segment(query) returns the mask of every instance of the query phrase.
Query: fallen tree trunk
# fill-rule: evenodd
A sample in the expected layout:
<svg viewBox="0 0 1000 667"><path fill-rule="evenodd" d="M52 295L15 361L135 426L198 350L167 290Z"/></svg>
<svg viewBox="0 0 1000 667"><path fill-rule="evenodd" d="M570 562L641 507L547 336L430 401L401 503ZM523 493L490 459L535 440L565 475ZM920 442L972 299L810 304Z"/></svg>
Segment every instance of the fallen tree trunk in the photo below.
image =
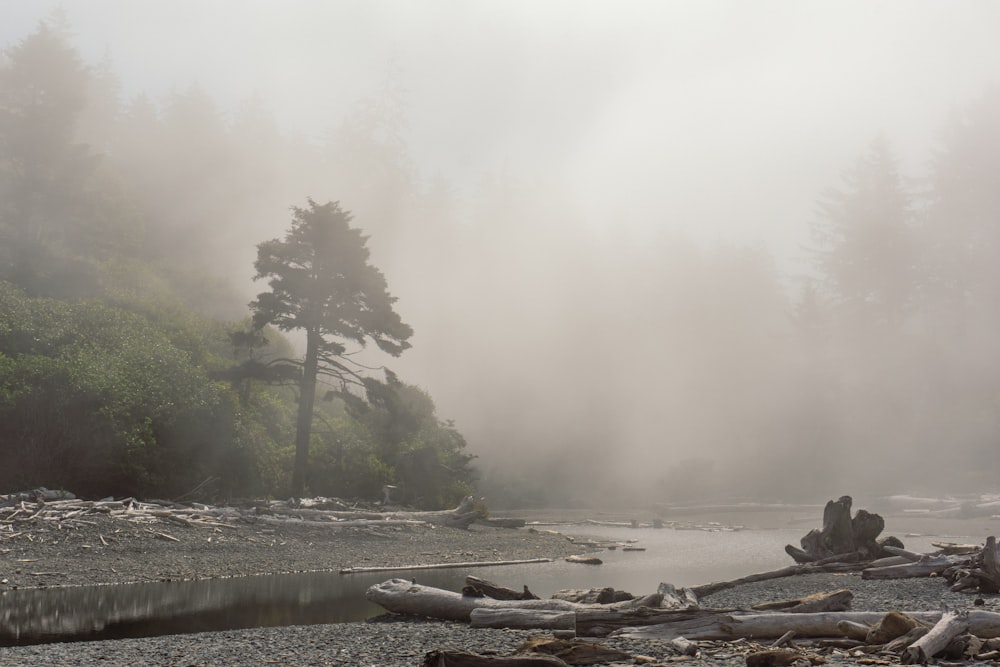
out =
<svg viewBox="0 0 1000 667"><path fill-rule="evenodd" d="M345 525L339 522L357 522L366 521L375 523L394 521L398 522L427 523L452 527L465 528L482 517L482 513L474 508L475 502L473 496L466 496L458 506L450 510L426 511L400 511L378 512L367 510L334 510L305 507L271 508L275 515L297 517L308 521L308 517L334 519L333 525Z"/></svg>
<svg viewBox="0 0 1000 667"><path fill-rule="evenodd" d="M831 612L814 614L768 613L755 614L731 613L701 614L684 620L641 627L624 629L615 635L637 639L669 639L682 636L690 640L725 640L730 641L742 638L774 639L791 630L800 638L843 637L843 631L837 626L842 620L871 626L879 622L886 614L882 612ZM979 638L1000 637L1000 613L976 610L968 612L968 630ZM910 616L926 623L935 623L941 619L942 612L905 612Z"/></svg>
<svg viewBox="0 0 1000 667"><path fill-rule="evenodd" d="M781 611L791 613L807 613L841 611L849 610L853 594L850 590L839 589L835 591L818 593L798 599L760 603L750 607L757 611Z"/></svg>
<svg viewBox="0 0 1000 667"><path fill-rule="evenodd" d="M515 600L540 599L528 590L527 585L523 586L523 591L517 591L497 585L493 582L469 575L465 579L465 585L462 591L463 595L477 595L482 597L486 597L498 600Z"/></svg>
<svg viewBox="0 0 1000 667"><path fill-rule="evenodd" d="M504 657L500 656L484 656L463 651L447 650L435 650L426 654L423 663L423 667L569 667L567 663L558 657L542 655Z"/></svg>
<svg viewBox="0 0 1000 667"><path fill-rule="evenodd" d="M576 615L574 611L543 610L533 610L517 608L511 609L483 607L470 610L470 626L476 628L538 629L543 630L575 630L576 624Z"/></svg>
<svg viewBox="0 0 1000 667"><path fill-rule="evenodd" d="M744 584L791 576L815 573L822 573L855 572L862 568L864 564L856 563L847 563L837 562L823 564L817 563L793 565L777 570L755 574L729 581L717 582L691 587L687 589L696 596L699 600L714 593Z"/></svg>
<svg viewBox="0 0 1000 667"><path fill-rule="evenodd" d="M576 610L576 631L579 636L605 636L616 630L641 626L660 626L677 624L704 618L717 618L733 610L716 610L687 609L683 610L642 608L633 610L619 610L596 607L583 607Z"/></svg>
<svg viewBox="0 0 1000 667"><path fill-rule="evenodd" d="M552 559L543 558L530 559L499 561L473 561L396 566L361 566L344 568L338 571L341 574L386 572L416 570L441 569L469 568L493 566L500 566L552 562Z"/></svg>
<svg viewBox="0 0 1000 667"><path fill-rule="evenodd" d="M954 557L942 556L925 558L919 561L905 564L866 568L861 571L861 578L867 580L878 580L925 577L935 574L939 575L949 568L961 562Z"/></svg>
<svg viewBox="0 0 1000 667"><path fill-rule="evenodd" d="M925 664L936 655L945 649L955 637L969 629L968 612L947 611L943 615L933 628L906 648L902 654L902 660L907 663L916 664Z"/></svg>
<svg viewBox="0 0 1000 667"><path fill-rule="evenodd" d="M463 596L458 593L436 588L415 584L405 579L393 579L368 587L365 595L366 599L380 605L390 612L423 616L439 619L469 622L472 610L486 607L493 608L562 611L574 611L578 605L560 600L494 600L489 598Z"/></svg>
<svg viewBox="0 0 1000 667"><path fill-rule="evenodd" d="M375 519L331 520L323 521L319 520L301 519L293 517L282 518L270 516L257 516L254 520L258 522L283 526L303 526L329 528L356 527L414 526L425 525L425 522L411 519Z"/></svg>

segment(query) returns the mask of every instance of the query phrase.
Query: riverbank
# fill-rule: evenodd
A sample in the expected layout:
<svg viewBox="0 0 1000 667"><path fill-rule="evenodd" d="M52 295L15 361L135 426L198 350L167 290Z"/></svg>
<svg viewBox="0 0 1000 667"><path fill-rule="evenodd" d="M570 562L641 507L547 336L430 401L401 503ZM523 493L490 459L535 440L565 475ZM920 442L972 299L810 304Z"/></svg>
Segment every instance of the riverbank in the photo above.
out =
<svg viewBox="0 0 1000 667"><path fill-rule="evenodd" d="M247 521L225 527L134 523L106 516L88 517L74 527L25 522L0 541L0 580L8 580L1 588L219 577L278 572L332 570L360 566L399 566L425 563L552 558L587 552L587 548L555 533L474 525L468 530L417 525L337 527ZM472 629L463 624L407 619L380 619L364 623L266 628L124 640L0 648L0 667L31 665L172 665L369 665L390 666L419 665L428 650L447 649L507 655L535 631ZM704 605L717 608L747 607L755 603L801 597L819 591L845 587L855 593L854 610L971 608L975 596L949 593L942 580L864 581L857 575L808 575L741 586L706 598ZM662 665L683 659L694 667L745 664L746 644L705 643L698 659L685 659L663 641L608 639L604 643L633 655L645 655ZM968 522L887 517L887 532L983 536L998 528L995 520ZM697 516L699 524L713 521L756 528L802 526L804 533L819 523L818 515L811 510L779 517L774 512ZM649 520L647 516L617 513L589 514L596 521ZM828 655L828 664L857 665L864 656ZM525 518L586 521L557 512ZM586 537L587 523L576 523L565 532ZM985 607L998 609L997 596L986 596ZM594 586L601 586L600 568L594 568Z"/></svg>
<svg viewBox="0 0 1000 667"><path fill-rule="evenodd" d="M558 558L580 553L586 549L553 532L474 525L467 530L428 525L402 525L337 527L290 521L277 524L247 519L221 526L187 526L169 522L134 522L97 513L73 522L23 522L7 535L0 533L0 590L31 587L106 584L210 578L316 571L337 571L350 567L401 566L433 563Z"/></svg>

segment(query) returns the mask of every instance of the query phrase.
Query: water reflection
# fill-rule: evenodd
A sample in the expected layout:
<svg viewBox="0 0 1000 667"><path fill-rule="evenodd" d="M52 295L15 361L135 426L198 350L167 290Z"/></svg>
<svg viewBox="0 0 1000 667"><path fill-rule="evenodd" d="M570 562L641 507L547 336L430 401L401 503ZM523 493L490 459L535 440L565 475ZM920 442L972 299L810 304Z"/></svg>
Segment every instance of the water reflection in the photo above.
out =
<svg viewBox="0 0 1000 667"><path fill-rule="evenodd" d="M82 639L106 639L253 627L350 621L362 619L378 611L363 598L365 583L331 573L302 574L194 581L7 591L0 595L0 643L8 645Z"/></svg>

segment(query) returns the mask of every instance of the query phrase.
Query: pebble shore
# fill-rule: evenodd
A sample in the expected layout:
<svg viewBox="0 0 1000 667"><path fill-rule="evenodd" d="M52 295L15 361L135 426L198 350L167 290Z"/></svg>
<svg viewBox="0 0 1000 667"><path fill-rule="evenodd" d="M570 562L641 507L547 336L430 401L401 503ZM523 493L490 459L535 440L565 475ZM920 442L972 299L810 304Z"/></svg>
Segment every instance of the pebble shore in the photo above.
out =
<svg viewBox="0 0 1000 667"><path fill-rule="evenodd" d="M436 649L466 650L482 654L511 655L526 638L540 634L536 631L473 629L464 624L413 619L393 620L383 617L362 623L255 629L138 639L0 648L0 667L17 667L33 665L94 667L109 665L163 667L208 666L329 666L414 667L420 665L426 653ZM722 608L746 607L764 601L795 598L826 589L847 588L855 594L853 608L860 610L939 610L944 606L961 609L972 605L973 598L966 594L950 593L943 581L928 578L893 581L864 581L857 575L816 574L748 584L717 593L704 600L706 606ZM689 667L745 666L744 653L723 643L709 643L697 659L684 659L664 641L607 638L602 643L633 655L646 655L662 665L683 660ZM827 657L829 665L858 665L858 657L845 654ZM987 608L1000 609L1000 599L986 599Z"/></svg>
<svg viewBox="0 0 1000 667"><path fill-rule="evenodd" d="M102 583L327 569L364 565L405 565L432 562L550 557L555 559L582 551L564 536L543 531L514 530L475 526L469 531L442 528L414 527L335 531L303 527L246 526L218 532L176 526L169 530L175 541L158 538L144 527L98 523L73 531L38 527L30 539L9 539L0 544L0 578L8 581L0 587ZM266 628L146 638L0 648L0 667L16 667L36 665L92 667L114 665L189 667L200 666L418 666L429 650L450 649L506 656L537 631L472 629L459 623L394 618L389 615L361 623ZM962 609L972 607L975 595L950 593L942 580L929 578L888 581L864 581L857 575L814 574L743 585L706 597L702 606L717 608L745 608L761 602L798 598L815 592L846 588L854 592L853 609L874 611ZM692 667L746 664L743 651L722 643L708 643L696 659L681 656L663 641L608 638L605 645L654 660L651 664L665 665L681 661ZM827 665L858 665L860 657L844 653L827 657ZM984 608L1000 611L997 595L984 598Z"/></svg>

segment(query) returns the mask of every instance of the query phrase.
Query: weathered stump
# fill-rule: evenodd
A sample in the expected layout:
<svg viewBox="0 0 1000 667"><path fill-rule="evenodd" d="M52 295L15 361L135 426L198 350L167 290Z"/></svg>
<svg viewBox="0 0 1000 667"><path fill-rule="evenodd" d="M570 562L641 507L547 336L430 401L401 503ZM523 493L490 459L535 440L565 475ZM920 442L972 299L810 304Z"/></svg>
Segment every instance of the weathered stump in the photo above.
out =
<svg viewBox="0 0 1000 667"><path fill-rule="evenodd" d="M860 510L851 518L852 500L850 496L843 496L835 501L828 501L824 509L822 530L813 529L801 539L801 549L788 545L785 550L798 562L803 563L834 558L841 560L852 558L860 560L870 560L882 555L882 548L877 539L884 528L884 520L880 515Z"/></svg>

